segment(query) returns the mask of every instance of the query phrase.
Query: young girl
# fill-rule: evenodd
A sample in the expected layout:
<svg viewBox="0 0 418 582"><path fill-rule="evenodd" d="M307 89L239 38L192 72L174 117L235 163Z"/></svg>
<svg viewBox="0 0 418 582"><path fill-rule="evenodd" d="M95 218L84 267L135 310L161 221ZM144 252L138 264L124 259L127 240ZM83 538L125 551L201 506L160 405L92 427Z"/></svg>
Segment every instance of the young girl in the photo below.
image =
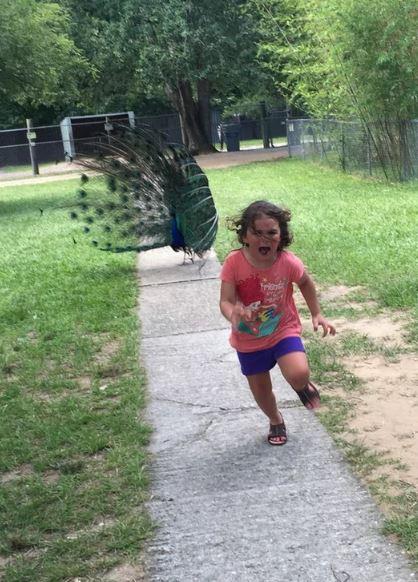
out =
<svg viewBox="0 0 418 582"><path fill-rule="evenodd" d="M247 378L252 393L258 405L270 420L270 428L267 440L272 445L284 445L287 440L285 423L278 409L272 387L270 371L277 363L284 377L296 392L307 409L314 409L320 406L320 397L317 389L309 380L309 368L301 336L301 324L293 298L293 282L298 286L310 311L314 331L321 325L324 336L335 333L335 328L321 314L314 283L306 271L302 262L291 252L284 250L293 241L288 226L291 216L290 212L266 201L256 201L249 205L238 218L229 220L229 228L236 231L239 241L243 247L230 253L223 264L220 276L221 280L220 308L222 313L232 324L230 343L237 350L242 372Z"/></svg>

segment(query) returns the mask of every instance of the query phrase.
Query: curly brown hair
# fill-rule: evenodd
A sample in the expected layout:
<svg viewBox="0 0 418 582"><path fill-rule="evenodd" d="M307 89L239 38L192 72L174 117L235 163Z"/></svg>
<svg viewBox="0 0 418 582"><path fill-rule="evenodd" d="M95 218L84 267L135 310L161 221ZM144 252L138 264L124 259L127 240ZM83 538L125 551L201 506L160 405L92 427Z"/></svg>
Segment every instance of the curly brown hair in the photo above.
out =
<svg viewBox="0 0 418 582"><path fill-rule="evenodd" d="M293 237L289 229L289 223L291 219L291 214L290 210L282 208L265 200L260 200L252 203L237 216L227 218L226 223L228 229L236 232L239 242L243 245L245 244L243 239L246 235L249 228L253 228L255 221L262 216L266 216L272 218L278 222L280 229L280 239L278 247L278 252L291 244Z"/></svg>

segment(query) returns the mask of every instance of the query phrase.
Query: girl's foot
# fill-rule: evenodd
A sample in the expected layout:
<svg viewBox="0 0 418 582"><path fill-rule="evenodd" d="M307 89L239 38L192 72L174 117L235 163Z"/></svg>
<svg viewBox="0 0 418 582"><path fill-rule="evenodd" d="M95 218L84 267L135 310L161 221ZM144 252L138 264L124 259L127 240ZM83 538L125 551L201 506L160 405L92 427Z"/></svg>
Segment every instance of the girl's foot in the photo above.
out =
<svg viewBox="0 0 418 582"><path fill-rule="evenodd" d="M301 401L305 407L311 410L316 409L320 407L320 395L317 389L312 382L309 381L304 388L300 391L296 391Z"/></svg>
<svg viewBox="0 0 418 582"><path fill-rule="evenodd" d="M282 418L282 422L274 425L270 423L270 430L267 439L269 444L274 446L278 446L283 445L287 442L287 437L285 424Z"/></svg>

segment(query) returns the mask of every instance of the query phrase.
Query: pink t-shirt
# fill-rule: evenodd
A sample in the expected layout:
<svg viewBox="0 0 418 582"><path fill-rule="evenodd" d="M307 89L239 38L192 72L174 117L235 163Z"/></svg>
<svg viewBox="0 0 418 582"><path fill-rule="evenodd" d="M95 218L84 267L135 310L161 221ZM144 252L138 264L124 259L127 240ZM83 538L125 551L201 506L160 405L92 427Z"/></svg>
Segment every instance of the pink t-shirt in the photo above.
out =
<svg viewBox="0 0 418 582"><path fill-rule="evenodd" d="M275 262L271 267L264 269L257 269L249 263L244 254L243 250L235 250L228 255L222 267L220 275L221 280L235 285L238 300L245 306L252 306L254 317L251 322L240 322L238 329L231 328L230 344L239 351L250 352L268 348L276 344L280 340L290 336L299 336L301 332L301 322L293 298L293 283L299 283L304 273L304 266L301 260L288 250L280 252Z"/></svg>

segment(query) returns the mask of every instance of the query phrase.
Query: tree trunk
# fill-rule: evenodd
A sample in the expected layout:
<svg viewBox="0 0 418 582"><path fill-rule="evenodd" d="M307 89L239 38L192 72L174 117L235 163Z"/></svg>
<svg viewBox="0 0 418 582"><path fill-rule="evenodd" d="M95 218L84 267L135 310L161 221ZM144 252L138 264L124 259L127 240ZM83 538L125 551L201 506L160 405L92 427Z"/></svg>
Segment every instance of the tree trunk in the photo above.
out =
<svg viewBox="0 0 418 582"><path fill-rule="evenodd" d="M205 125L208 123L203 120L207 119L209 107L209 98L208 85L206 94L207 98L205 105L202 105L202 114L199 106L194 99L191 85L189 81L180 81L174 86L166 86L166 92L168 97L180 115L183 140L185 145L193 155L201 153L207 153L216 151L211 142L210 133L206 133ZM206 105L208 111L204 111Z"/></svg>
<svg viewBox="0 0 418 582"><path fill-rule="evenodd" d="M200 124L203 129L206 137L211 145L212 143L211 118L210 101L210 88L209 81L206 79L197 80L198 113Z"/></svg>

